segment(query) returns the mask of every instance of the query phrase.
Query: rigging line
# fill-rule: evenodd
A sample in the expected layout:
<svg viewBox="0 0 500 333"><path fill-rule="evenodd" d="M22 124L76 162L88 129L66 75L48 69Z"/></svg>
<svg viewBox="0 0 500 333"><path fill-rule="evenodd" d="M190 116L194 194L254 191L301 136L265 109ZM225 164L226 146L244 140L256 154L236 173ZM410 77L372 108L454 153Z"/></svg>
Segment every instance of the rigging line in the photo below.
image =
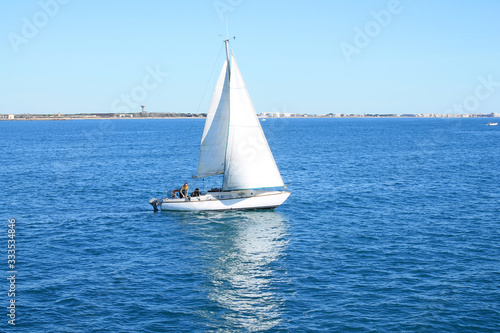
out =
<svg viewBox="0 0 500 333"><path fill-rule="evenodd" d="M201 105L202 105L204 100L209 86L212 80L214 73L215 70L219 61L223 49L223 45L222 45L219 50L217 57L215 61L209 77L207 82L203 93L196 111L199 115L201 109ZM193 131L193 126L195 126L195 122L192 122L188 129L188 137L191 137L192 129ZM184 140L183 147L183 152L187 146L187 140ZM192 174L196 174L196 170L195 172Z"/></svg>
<svg viewBox="0 0 500 333"><path fill-rule="evenodd" d="M205 90L203 94L197 109L197 113L199 114L200 112L201 105L205 96L212 77L221 53L222 51L222 45L220 49L220 50L211 72L209 79L206 85ZM193 129L196 124L195 122L190 122L190 124L188 128L187 129L187 138L191 138ZM183 141L182 145L181 150L184 153L180 153L184 156L187 156L186 151L187 151L187 147L189 140L181 140ZM193 174L197 172L192 173Z"/></svg>
<svg viewBox="0 0 500 333"><path fill-rule="evenodd" d="M200 112L201 106L205 97L207 91L213 76L215 70L220 58L221 53L223 49L223 45L222 45L219 50L219 52L213 66L210 76L208 80L204 91L202 95L202 97L198 106L197 111L198 115Z"/></svg>
<svg viewBox="0 0 500 333"><path fill-rule="evenodd" d="M221 45L219 52L213 66L210 76L208 80L203 94L197 109L197 113L199 114L200 113L200 109L206 94L209 85L216 67L221 55L224 45ZM183 142L181 149L181 155L186 156L187 145L189 140L182 140ZM195 124L193 121L187 129L188 133L187 137L189 138L191 137L191 133Z"/></svg>

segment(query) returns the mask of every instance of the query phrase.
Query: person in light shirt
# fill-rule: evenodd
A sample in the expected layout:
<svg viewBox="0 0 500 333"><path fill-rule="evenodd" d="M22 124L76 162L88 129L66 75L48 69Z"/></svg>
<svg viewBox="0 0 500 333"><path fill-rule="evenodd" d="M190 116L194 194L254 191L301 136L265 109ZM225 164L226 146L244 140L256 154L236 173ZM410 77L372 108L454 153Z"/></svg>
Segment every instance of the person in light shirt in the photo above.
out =
<svg viewBox="0 0 500 333"><path fill-rule="evenodd" d="M187 182L180 188L179 192L180 198L187 198L188 196L188 184Z"/></svg>

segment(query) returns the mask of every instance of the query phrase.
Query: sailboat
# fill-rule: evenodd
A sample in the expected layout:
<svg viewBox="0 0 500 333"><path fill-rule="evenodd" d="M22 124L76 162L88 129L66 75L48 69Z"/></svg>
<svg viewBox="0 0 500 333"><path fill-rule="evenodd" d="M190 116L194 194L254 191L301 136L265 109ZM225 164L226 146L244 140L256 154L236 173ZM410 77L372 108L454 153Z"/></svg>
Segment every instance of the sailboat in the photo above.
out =
<svg viewBox="0 0 500 333"><path fill-rule="evenodd" d="M233 53L228 44L230 40L225 40L226 57L214 91L207 115L201 140L200 151L196 178L203 178L218 175L223 175L222 187L210 190L197 196L190 196L186 198L163 198L159 200L155 198L149 200L156 212L158 205L162 210L171 211L193 211L263 209L272 209L281 205L290 195L285 186L257 116Z"/></svg>

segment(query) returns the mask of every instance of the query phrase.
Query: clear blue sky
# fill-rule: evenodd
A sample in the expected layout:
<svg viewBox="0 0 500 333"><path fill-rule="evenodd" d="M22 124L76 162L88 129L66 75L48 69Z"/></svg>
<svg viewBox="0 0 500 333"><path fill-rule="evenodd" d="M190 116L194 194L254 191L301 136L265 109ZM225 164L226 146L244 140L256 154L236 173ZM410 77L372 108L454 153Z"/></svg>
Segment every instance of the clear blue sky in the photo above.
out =
<svg viewBox="0 0 500 333"><path fill-rule="evenodd" d="M150 0L140 1L96 0L2 0L0 4L0 113L139 112L140 108L131 106L145 104L149 112L206 112L214 82L222 64L222 57L216 62L226 31L225 14L229 22L229 34L237 38L231 44L257 112L330 113L444 113L453 111L454 105L462 106L463 113L500 112L500 0L469 1L463 0L319 1L209 0L188 1ZM134 96L127 103L123 99L125 95Z"/></svg>

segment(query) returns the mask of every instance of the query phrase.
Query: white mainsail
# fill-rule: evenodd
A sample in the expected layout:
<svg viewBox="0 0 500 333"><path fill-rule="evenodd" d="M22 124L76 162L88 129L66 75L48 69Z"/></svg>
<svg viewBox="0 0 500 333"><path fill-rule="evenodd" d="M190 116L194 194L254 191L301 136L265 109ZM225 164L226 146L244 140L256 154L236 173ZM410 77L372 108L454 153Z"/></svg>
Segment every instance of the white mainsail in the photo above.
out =
<svg viewBox="0 0 500 333"><path fill-rule="evenodd" d="M220 174L224 172L227 139L227 131L229 119L229 74L227 60L224 64L217 83L208 112L201 143L198 165L197 178L203 178L209 176Z"/></svg>
<svg viewBox="0 0 500 333"><path fill-rule="evenodd" d="M223 190L231 190L274 187L284 186L284 184L256 114L251 100L233 54L231 63L229 108L230 112L229 129L223 185Z"/></svg>
<svg viewBox="0 0 500 333"><path fill-rule="evenodd" d="M234 56L232 53L229 67L229 57L224 64L216 86L207 117L201 143L197 177L201 178L213 175L224 174L223 191L261 188L280 187L284 184L262 129Z"/></svg>
<svg viewBox="0 0 500 333"><path fill-rule="evenodd" d="M167 211L213 211L259 209L273 209L281 205L290 195L290 191L268 188L277 187L285 187L264 134L237 64L233 54L229 54L228 40L225 40L226 52L226 59L218 79L208 112L202 136L198 166L197 179L220 174L223 174L222 191L207 191L196 196L164 198L160 200L152 198L149 202L157 212L158 206Z"/></svg>

